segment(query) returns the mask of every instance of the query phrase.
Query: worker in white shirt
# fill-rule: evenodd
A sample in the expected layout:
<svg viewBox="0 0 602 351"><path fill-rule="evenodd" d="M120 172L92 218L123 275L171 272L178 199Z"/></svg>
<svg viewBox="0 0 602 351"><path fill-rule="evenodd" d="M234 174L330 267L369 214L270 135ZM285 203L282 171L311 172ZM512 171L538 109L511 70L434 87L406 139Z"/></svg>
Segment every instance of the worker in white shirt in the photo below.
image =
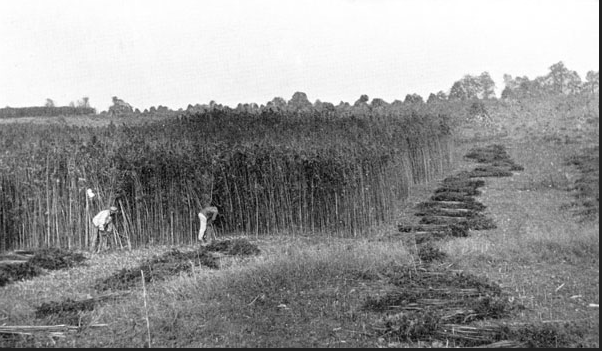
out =
<svg viewBox="0 0 602 351"><path fill-rule="evenodd" d="M216 218L218 214L218 209L213 206L206 206L200 211L198 215L200 222L200 228L198 238L199 241L205 242L207 241L205 236L207 227L209 224L212 228L212 223ZM212 234L215 236L215 233Z"/></svg>
<svg viewBox="0 0 602 351"><path fill-rule="evenodd" d="M93 248L96 252L100 252L104 245L108 245L110 235L116 230L114 223L115 219L115 215L117 212L117 208L113 206L108 209L103 210L98 213L92 220L93 224L97 229L96 237L94 241Z"/></svg>

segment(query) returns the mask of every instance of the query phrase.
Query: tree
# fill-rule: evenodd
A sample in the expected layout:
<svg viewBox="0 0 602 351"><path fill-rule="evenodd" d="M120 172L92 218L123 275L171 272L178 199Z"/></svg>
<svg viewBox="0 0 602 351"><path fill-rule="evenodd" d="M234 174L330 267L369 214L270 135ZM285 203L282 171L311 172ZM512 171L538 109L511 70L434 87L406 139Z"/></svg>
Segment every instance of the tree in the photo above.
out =
<svg viewBox="0 0 602 351"><path fill-rule="evenodd" d="M455 81L450 90L449 99L452 100L465 100L470 98L469 93L465 86L463 85L462 81Z"/></svg>
<svg viewBox="0 0 602 351"><path fill-rule="evenodd" d="M429 96L427 100L427 103L432 103L436 102L443 101L447 100L447 96L444 91L440 91L436 93L437 94L431 93Z"/></svg>
<svg viewBox="0 0 602 351"><path fill-rule="evenodd" d="M114 115L118 115L128 113L133 113L133 109L131 105L115 96L113 96L112 99L113 105L109 107L109 114Z"/></svg>
<svg viewBox="0 0 602 351"><path fill-rule="evenodd" d="M323 104L321 100L319 99L318 99L314 102L313 106L316 111L322 112L323 108Z"/></svg>
<svg viewBox="0 0 602 351"><path fill-rule="evenodd" d="M287 108L287 102L281 97L274 97L273 99L266 104L266 108L271 111L277 112L280 111L285 111Z"/></svg>
<svg viewBox="0 0 602 351"><path fill-rule="evenodd" d="M289 99L288 106L289 110L296 112L302 111L307 112L311 111L313 107L312 103L308 100L307 95L303 92L295 92L290 101Z"/></svg>
<svg viewBox="0 0 602 351"><path fill-rule="evenodd" d="M504 79L506 85L500 96L504 99L517 99L539 97L543 96L548 93L543 77L539 77L531 81L527 76L512 78L512 76L505 74Z"/></svg>
<svg viewBox="0 0 602 351"><path fill-rule="evenodd" d="M514 90L509 86L507 84L501 94L501 98L504 99L516 99L516 96Z"/></svg>
<svg viewBox="0 0 602 351"><path fill-rule="evenodd" d="M329 102L322 102L322 101L318 99L313 103L313 108L317 111L321 113L331 113L335 112L335 108L333 104Z"/></svg>
<svg viewBox="0 0 602 351"><path fill-rule="evenodd" d="M586 82L585 82L583 87L583 91L590 94L595 94L599 93L599 72L589 71L586 74Z"/></svg>
<svg viewBox="0 0 602 351"><path fill-rule="evenodd" d="M368 95L362 94L359 99L354 103L354 107L364 106L368 104L369 100L369 99Z"/></svg>
<svg viewBox="0 0 602 351"><path fill-rule="evenodd" d="M565 94L565 95L578 93L581 86L581 79L576 71L572 71L565 67L564 63L561 61L549 67L550 71L545 80L546 85L550 87L552 92L556 94Z"/></svg>
<svg viewBox="0 0 602 351"><path fill-rule="evenodd" d="M55 107L55 103L52 99L48 98L47 98L45 103L45 107Z"/></svg>
<svg viewBox="0 0 602 351"><path fill-rule="evenodd" d="M378 108L383 107L383 108L388 106L388 103L382 99L380 98L374 98L373 100L372 98L371 106L374 108Z"/></svg>
<svg viewBox="0 0 602 351"><path fill-rule="evenodd" d="M480 96L479 97L483 99L488 99L495 98L495 83L487 71L481 73L479 77L480 92Z"/></svg>
<svg viewBox="0 0 602 351"><path fill-rule="evenodd" d="M347 116L351 115L353 111L353 107L351 106L349 102L340 101L340 102L336 107L337 114L340 116Z"/></svg>
<svg viewBox="0 0 602 351"><path fill-rule="evenodd" d="M515 82L511 75L507 74L504 74L503 77L505 87L510 89L512 90L516 88Z"/></svg>
<svg viewBox="0 0 602 351"><path fill-rule="evenodd" d="M398 109L402 107L403 107L403 102L401 100L397 99L395 99L391 104L390 106Z"/></svg>
<svg viewBox="0 0 602 351"><path fill-rule="evenodd" d="M90 108L89 99L89 97L83 97L82 99L77 101L77 107L84 108Z"/></svg>
<svg viewBox="0 0 602 351"><path fill-rule="evenodd" d="M465 100L478 98L479 94L481 91L480 79L469 75L465 75L461 80L454 82L450 91L449 98L451 100Z"/></svg>
<svg viewBox="0 0 602 351"><path fill-rule="evenodd" d="M404 100L404 103L414 104L418 103L422 103L424 102L423 98L419 95L414 93L415 94L407 94Z"/></svg>
<svg viewBox="0 0 602 351"><path fill-rule="evenodd" d="M483 102L478 100L473 102L470 106L468 110L468 114L472 119L481 121L490 117L487 111Z"/></svg>
<svg viewBox="0 0 602 351"><path fill-rule="evenodd" d="M427 104L430 104L438 101L438 100L435 94L434 93L430 93L427 99Z"/></svg>
<svg viewBox="0 0 602 351"><path fill-rule="evenodd" d="M369 99L368 95L364 94L362 94L358 100L353 104L353 114L356 116L372 117L372 107L369 103Z"/></svg>
<svg viewBox="0 0 602 351"><path fill-rule="evenodd" d="M501 94L501 98L504 99L514 99L518 98L520 85L518 81L519 77L518 76L515 80L512 76L513 75L506 74L504 74L503 77L505 87L502 92Z"/></svg>
<svg viewBox="0 0 602 351"><path fill-rule="evenodd" d="M449 98L451 100L489 99L495 98L495 83L488 72L484 71L478 76L465 75L461 80L454 82L450 91Z"/></svg>
<svg viewBox="0 0 602 351"><path fill-rule="evenodd" d="M322 105L322 110L326 112L333 113L336 111L335 105L329 102L323 102Z"/></svg>
<svg viewBox="0 0 602 351"><path fill-rule="evenodd" d="M570 70L561 61L549 67L550 71L547 75L538 77L532 80L525 76L513 78L511 75L505 74L504 77L505 88L502 92L502 98L507 99L527 98L540 97L548 95L564 95L577 94L583 89L591 88L587 83L583 84L581 79L577 72Z"/></svg>
<svg viewBox="0 0 602 351"><path fill-rule="evenodd" d="M284 109L287 105L287 103L285 99L281 97L274 97L271 102L274 106Z"/></svg>

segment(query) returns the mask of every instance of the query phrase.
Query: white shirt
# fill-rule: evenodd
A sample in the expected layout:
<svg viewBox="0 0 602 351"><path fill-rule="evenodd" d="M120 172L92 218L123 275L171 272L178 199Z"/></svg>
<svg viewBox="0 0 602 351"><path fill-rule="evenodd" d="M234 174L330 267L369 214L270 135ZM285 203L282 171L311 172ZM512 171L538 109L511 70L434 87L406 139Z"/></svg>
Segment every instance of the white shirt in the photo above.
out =
<svg viewBox="0 0 602 351"><path fill-rule="evenodd" d="M99 229L103 232L105 230L105 226L109 225L111 223L112 219L110 215L110 210L106 210L100 211L92 220L93 224Z"/></svg>
<svg viewBox="0 0 602 351"><path fill-rule="evenodd" d="M207 220L207 218L202 212L198 214L198 216L200 220L200 228L198 238L199 240L203 240L206 228Z"/></svg>
<svg viewBox="0 0 602 351"><path fill-rule="evenodd" d="M215 220L216 217L218 213L218 209L217 208L212 206L208 206L208 207L203 208L199 214L198 215L200 222L200 228L198 238L199 240L203 240L204 238L208 220L208 215L212 214L211 221Z"/></svg>

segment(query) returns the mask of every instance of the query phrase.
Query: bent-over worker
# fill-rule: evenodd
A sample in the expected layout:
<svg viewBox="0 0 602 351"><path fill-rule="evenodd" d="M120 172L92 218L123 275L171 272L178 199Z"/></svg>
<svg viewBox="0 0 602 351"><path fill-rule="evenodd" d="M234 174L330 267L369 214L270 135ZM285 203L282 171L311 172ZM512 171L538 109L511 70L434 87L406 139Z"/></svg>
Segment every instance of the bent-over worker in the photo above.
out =
<svg viewBox="0 0 602 351"><path fill-rule="evenodd" d="M108 245L110 235L116 230L114 224L115 219L115 215L118 209L112 205L109 209L103 210L98 213L92 220L93 224L97 229L96 237L93 246L93 250L100 252L102 248L105 244Z"/></svg>
<svg viewBox="0 0 602 351"><path fill-rule="evenodd" d="M207 225L211 225L216 218L218 214L218 209L213 206L206 206L200 211L198 215L200 222L200 228L198 238L199 242L200 241L206 242L205 234L206 234Z"/></svg>

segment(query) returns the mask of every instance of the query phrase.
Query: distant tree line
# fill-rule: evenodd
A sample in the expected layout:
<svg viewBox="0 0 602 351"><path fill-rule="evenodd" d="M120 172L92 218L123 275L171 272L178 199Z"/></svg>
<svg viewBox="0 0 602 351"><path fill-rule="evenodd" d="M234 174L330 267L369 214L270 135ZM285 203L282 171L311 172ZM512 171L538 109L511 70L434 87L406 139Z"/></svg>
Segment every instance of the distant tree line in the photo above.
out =
<svg viewBox="0 0 602 351"><path fill-rule="evenodd" d="M264 113L273 113L284 114L288 116L308 115L317 114L333 117L366 116L380 116L389 114L393 110L397 111L411 108L415 103L423 103L422 98L418 94L408 95L404 101L396 100L390 103L380 98L373 98L371 101L367 94L363 94L352 104L342 101L336 105L330 102L324 102L319 99L312 103L304 92L295 92L289 101L281 97L276 97L265 104L247 103L239 103L234 109L212 101L208 104L201 104L191 105L190 103L185 111L191 113L201 113L215 110L238 113L245 113L258 115Z"/></svg>
<svg viewBox="0 0 602 351"><path fill-rule="evenodd" d="M561 61L549 67L549 74L530 80L527 76L513 78L511 75L504 75L505 88L500 96L504 99L513 99L539 97L558 95L599 94L599 72L589 71L586 75L584 82L577 72L569 69Z"/></svg>
<svg viewBox="0 0 602 351"><path fill-rule="evenodd" d="M96 112L95 108L85 107L73 107L69 106L53 107L39 106L41 107L34 107L12 108L10 107L0 108L0 118L29 117L36 117L40 116L47 117L66 116L95 114Z"/></svg>
<svg viewBox="0 0 602 351"><path fill-rule="evenodd" d="M45 106L38 106L14 108L10 107L0 108L0 118L31 117L51 117L62 116L85 115L95 114L96 110L89 105L89 97L85 97L75 103L71 102L69 106L55 106L53 99L46 99Z"/></svg>
<svg viewBox="0 0 602 351"><path fill-rule="evenodd" d="M501 94L501 99L515 99L541 97L547 97L557 95L599 94L599 72L588 71L584 82L577 72L569 69L561 61L549 67L549 74L531 80L526 76L512 78L508 73L504 75L504 88ZM453 84L448 94L442 91L430 94L427 100L428 104L444 101L455 101L496 99L495 89L496 85L488 72L484 72L477 76L467 75ZM405 102L421 102L422 98L416 94L406 96Z"/></svg>
<svg viewBox="0 0 602 351"><path fill-rule="evenodd" d="M151 107L142 111L137 108L133 108L130 104L117 97L113 97L113 104L108 110L100 113L102 115L143 116L159 114L188 113L202 113L212 111L220 111L238 113L245 113L258 115L266 112L271 113L282 113L287 115L322 114L329 116L347 117L352 115L356 116L383 115L392 110L409 109L415 104L424 104L422 97L417 94L408 94L404 101L396 100L390 103L380 98L369 99L368 95L363 94L352 104L342 101L336 105L330 102L323 102L318 99L312 103L304 92L295 92L288 101L281 97L275 97L265 104L249 103L240 103L234 108L220 104L213 100L206 104L189 104L186 109L173 110L165 106Z"/></svg>
<svg viewBox="0 0 602 351"><path fill-rule="evenodd" d="M99 115L122 116L142 116L188 112L196 113L217 110L260 114L266 111L282 113L310 113L314 112L338 115L362 114L366 115L391 108L397 109L426 103L420 94L407 94L404 100L395 100L389 103L380 98L369 99L365 94L352 104L342 101L337 105L317 100L312 104L304 92L296 92L289 101L281 97L276 97L265 104L247 103L240 103L234 108L219 104L212 100L209 104L188 105L186 111L180 108L176 111L162 105L141 111L116 96L112 97L113 105L106 111L102 111ZM545 97L557 95L599 94L599 71L588 71L584 82L577 72L569 69L561 61L550 66L548 74L531 80L526 76L513 77L508 74L503 75L505 87L501 94L501 99L515 99ZM441 91L429 94L426 104L435 104L448 101L465 101L480 104L480 100L498 99L495 92L496 84L487 71L477 76L467 74L453 84L448 92ZM47 99L44 107L7 108L0 109L0 118L35 116L63 116L96 114L96 110L90 106L88 96L76 102L71 102L68 106L56 107L52 99Z"/></svg>
<svg viewBox="0 0 602 351"><path fill-rule="evenodd" d="M404 100L395 100L390 103L380 98L369 99L368 95L363 94L352 104L342 101L337 105L319 100L312 103L304 92L295 92L289 101L281 97L276 97L265 104L249 103L240 103L234 108L219 104L212 100L209 104L189 104L185 111L191 113L201 113L216 110L230 112L257 114L269 112L292 114L312 113L329 114L333 116L366 115L378 115L380 111L391 109L407 109L414 105L425 104L424 99L418 94L407 94ZM501 99L516 99L538 97L548 97L556 95L599 94L599 72L589 71L586 76L586 80L582 81L577 72L570 70L561 61L549 67L550 71L547 75L530 80L526 76L513 78L509 74L504 75L505 87L501 95ZM454 83L448 92L440 91L429 95L426 104L432 104L454 101L470 103L469 115L474 116L487 116L483 101L497 99L495 91L496 85L487 70L479 75L466 75ZM122 115L126 114L137 116L183 112L183 110L174 111L165 106L153 107L142 112L117 97L113 97L113 106L109 107L108 115Z"/></svg>

